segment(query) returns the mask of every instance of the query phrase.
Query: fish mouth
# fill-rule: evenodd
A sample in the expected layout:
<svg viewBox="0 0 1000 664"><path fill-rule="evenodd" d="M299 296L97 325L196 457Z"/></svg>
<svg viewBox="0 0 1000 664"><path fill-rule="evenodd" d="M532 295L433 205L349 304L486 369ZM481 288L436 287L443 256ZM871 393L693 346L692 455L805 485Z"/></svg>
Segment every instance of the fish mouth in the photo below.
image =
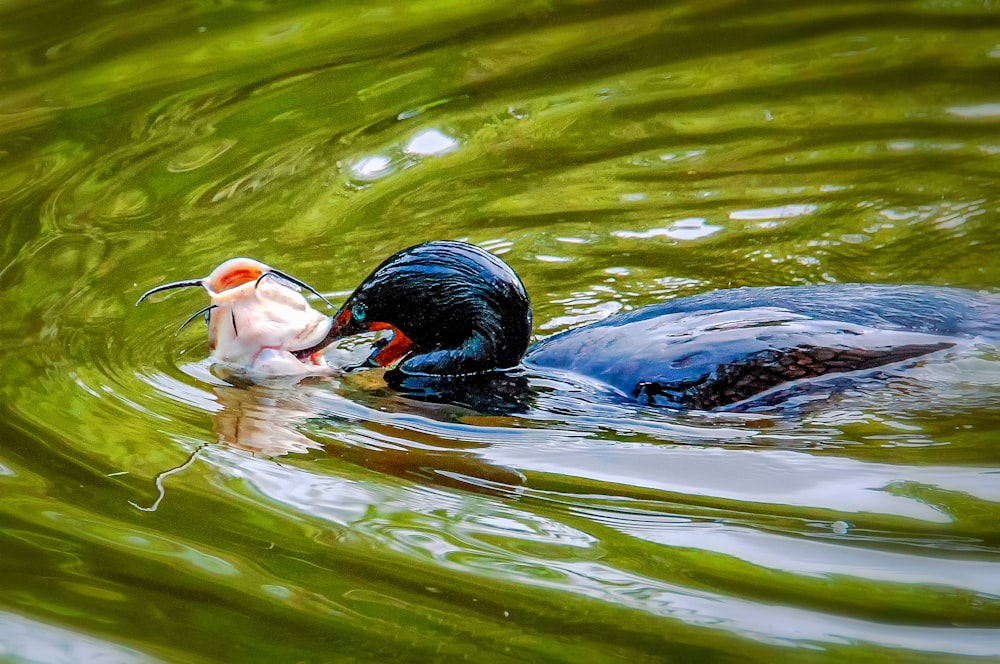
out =
<svg viewBox="0 0 1000 664"><path fill-rule="evenodd" d="M301 342L307 345L306 349L298 350L277 345L261 345L246 362L219 357L219 353L215 352L216 359L225 364L241 366L259 374L274 375L292 375L304 373L310 373L327 368L327 363L320 350L308 351L314 347L321 349L329 344L317 344L318 341L326 338L330 319L325 317L325 325L320 322L309 325L299 333Z"/></svg>

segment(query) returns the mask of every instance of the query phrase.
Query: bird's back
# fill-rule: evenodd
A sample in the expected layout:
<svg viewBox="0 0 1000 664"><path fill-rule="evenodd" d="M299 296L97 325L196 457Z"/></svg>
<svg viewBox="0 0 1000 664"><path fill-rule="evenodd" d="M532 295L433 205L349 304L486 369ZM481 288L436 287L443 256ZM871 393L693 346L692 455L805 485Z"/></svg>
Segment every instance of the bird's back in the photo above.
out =
<svg viewBox="0 0 1000 664"><path fill-rule="evenodd" d="M825 285L800 287L743 288L711 292L657 304L550 337L529 349L526 359L528 366L560 368L597 379L634 397L668 405L708 409L732 403L788 381L839 372L867 369L916 357L955 345L962 338L980 337L1000 338L1000 297L951 288L879 285Z"/></svg>

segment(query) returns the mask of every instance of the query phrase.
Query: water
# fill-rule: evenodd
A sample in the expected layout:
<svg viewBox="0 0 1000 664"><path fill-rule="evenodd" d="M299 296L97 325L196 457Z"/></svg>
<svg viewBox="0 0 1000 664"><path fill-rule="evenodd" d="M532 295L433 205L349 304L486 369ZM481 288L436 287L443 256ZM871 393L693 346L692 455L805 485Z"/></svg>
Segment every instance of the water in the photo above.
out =
<svg viewBox="0 0 1000 664"><path fill-rule="evenodd" d="M1000 153L1000 15L994 1L838 3L329 3L13 2L0 5L0 389L4 426L0 454L0 659L7 661L761 661L958 661L1000 656L1000 447L1000 352L986 344L923 363L888 380L760 415L677 413L607 404L556 376L541 380L532 410L510 417L406 400L386 389L376 374L256 386L229 385L209 372L203 328L173 331L205 298L192 291L134 309L138 294L163 281L202 276L227 257L249 254L311 283L338 301L391 252L429 238L467 239L500 254L520 274L533 298L538 337L663 299L730 286L862 281L997 288Z"/></svg>

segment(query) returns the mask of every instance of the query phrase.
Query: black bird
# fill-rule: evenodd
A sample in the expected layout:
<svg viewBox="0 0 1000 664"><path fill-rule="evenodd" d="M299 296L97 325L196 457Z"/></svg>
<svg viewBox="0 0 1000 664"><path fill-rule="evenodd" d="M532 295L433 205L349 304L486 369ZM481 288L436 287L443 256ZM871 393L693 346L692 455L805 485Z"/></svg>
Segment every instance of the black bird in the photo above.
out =
<svg viewBox="0 0 1000 664"><path fill-rule="evenodd" d="M725 289L661 303L558 334L529 347L532 327L531 303L521 280L505 262L482 249L462 242L432 241L402 250L379 265L346 301L335 316L329 333L319 344L295 353L306 358L339 338L373 330L389 330L389 334L375 343L366 366L396 366L390 374L398 384L412 378L431 387L459 379L508 374L522 365L534 370L557 369L596 379L626 397L646 403L686 409L714 409L739 402L785 383L837 373L872 369L945 350L973 337L1000 338L1000 296L954 288L857 284Z"/></svg>

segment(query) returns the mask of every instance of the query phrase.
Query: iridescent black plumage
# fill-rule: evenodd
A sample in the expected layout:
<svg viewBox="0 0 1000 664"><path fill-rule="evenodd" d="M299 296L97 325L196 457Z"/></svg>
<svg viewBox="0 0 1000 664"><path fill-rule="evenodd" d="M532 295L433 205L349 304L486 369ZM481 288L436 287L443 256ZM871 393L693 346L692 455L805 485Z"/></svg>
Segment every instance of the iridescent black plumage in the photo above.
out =
<svg viewBox="0 0 1000 664"><path fill-rule="evenodd" d="M342 336L367 331L381 322L397 329L412 341L412 353L398 366L406 374L451 375L474 373L517 367L530 341L532 319L530 302L520 279L503 261L482 249L465 243L437 241L415 246L397 253L381 264L346 301L335 318L335 335Z"/></svg>
<svg viewBox="0 0 1000 664"><path fill-rule="evenodd" d="M959 289L910 286L846 284L797 287L746 288L715 291L653 305L554 336L529 349L525 362L530 366L559 368L595 378L641 400L675 407L709 409L733 403L789 381L880 367L948 348L967 337L1000 337L1000 298Z"/></svg>

